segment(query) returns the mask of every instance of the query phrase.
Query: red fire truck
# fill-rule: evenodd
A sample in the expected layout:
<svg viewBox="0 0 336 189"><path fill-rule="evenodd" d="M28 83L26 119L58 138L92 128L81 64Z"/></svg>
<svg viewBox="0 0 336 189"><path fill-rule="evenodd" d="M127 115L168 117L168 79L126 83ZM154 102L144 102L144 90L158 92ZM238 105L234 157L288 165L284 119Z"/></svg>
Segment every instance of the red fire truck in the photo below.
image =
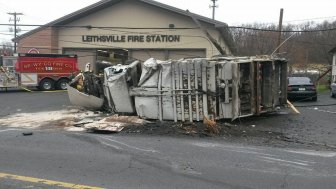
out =
<svg viewBox="0 0 336 189"><path fill-rule="evenodd" d="M18 54L18 56L3 56L0 62L0 88L21 87L37 87L41 90L50 90L59 89L63 90L66 89L66 85L70 80L70 76L74 74L79 71L77 61L77 55L50 54L28 54Z"/></svg>

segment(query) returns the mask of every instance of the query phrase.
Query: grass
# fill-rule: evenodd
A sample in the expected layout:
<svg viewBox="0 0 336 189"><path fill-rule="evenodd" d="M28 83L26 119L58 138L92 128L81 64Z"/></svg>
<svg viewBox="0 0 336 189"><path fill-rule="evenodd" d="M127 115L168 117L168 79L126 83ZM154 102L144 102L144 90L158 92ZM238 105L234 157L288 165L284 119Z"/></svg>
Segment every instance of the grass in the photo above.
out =
<svg viewBox="0 0 336 189"><path fill-rule="evenodd" d="M328 92L330 89L329 90L329 85L326 85L320 84L318 85L317 86L317 92L320 93Z"/></svg>

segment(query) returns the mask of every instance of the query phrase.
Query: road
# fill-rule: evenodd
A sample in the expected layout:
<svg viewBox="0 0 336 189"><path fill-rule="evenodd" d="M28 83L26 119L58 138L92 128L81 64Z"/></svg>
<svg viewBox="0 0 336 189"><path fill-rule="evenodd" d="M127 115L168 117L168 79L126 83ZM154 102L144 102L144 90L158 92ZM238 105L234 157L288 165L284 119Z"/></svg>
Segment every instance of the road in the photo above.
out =
<svg viewBox="0 0 336 189"><path fill-rule="evenodd" d="M0 188L8 189L35 188L175 188L333 188L336 184L336 151L332 149L309 149L291 145L278 147L257 145L236 141L230 142L219 137L212 138L172 137L149 135L105 134L98 134L82 132L69 132L64 130L39 127L33 129L21 127L10 127L0 123L0 172ZM16 92L0 93L1 106L0 113L0 118L24 112L36 112L48 110L61 110L70 105L65 93ZM262 117L258 123L255 119L242 120L242 125L249 127L251 123L256 123L256 128L262 130L272 121L287 120L282 128L278 128L275 123L274 130L294 127L290 123L297 124L305 121L310 124L322 115L322 124L329 124L335 119L325 112L317 111L322 109L314 107L300 107L302 115L287 115ZM334 102L329 97L323 95L314 105ZM32 135L25 136L21 133L32 131ZM334 125L329 125L323 130L330 129ZM299 105L308 105L312 102L303 103ZM334 112L333 107L329 107L329 111ZM307 131L301 134L306 134L311 132ZM327 141L332 145L332 140Z"/></svg>
<svg viewBox="0 0 336 189"><path fill-rule="evenodd" d="M288 140L284 143L278 140L273 140L269 141L271 146L282 147L293 146L293 145L316 149L320 149L324 147L331 147L329 148L336 151L336 125L335 127L336 119L336 99L330 97L328 93L318 95L318 102L304 101L298 101L293 103L300 112L300 114L296 114L289 110L284 110L276 114L264 115L257 117L248 118L239 122L239 125L244 129L249 128L254 125L253 131L259 131L276 133L281 134L282 139L284 137ZM290 144L287 142L289 141L293 142Z"/></svg>
<svg viewBox="0 0 336 189"><path fill-rule="evenodd" d="M70 105L69 99L67 98L66 93L61 91L49 92L43 92L36 90L31 91L33 92L28 92L23 90L17 89L9 89L6 93L4 89L0 89L0 103L1 107L0 112L0 117L3 116L12 114L20 112L24 112L27 113L32 112L47 111L64 109L65 107Z"/></svg>

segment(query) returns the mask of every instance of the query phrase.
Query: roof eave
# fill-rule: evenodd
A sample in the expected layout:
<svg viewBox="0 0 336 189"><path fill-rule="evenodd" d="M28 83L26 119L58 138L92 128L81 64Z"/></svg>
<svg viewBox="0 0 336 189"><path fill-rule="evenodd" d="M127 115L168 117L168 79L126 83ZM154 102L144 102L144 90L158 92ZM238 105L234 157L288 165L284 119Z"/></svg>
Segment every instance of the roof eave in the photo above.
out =
<svg viewBox="0 0 336 189"><path fill-rule="evenodd" d="M234 41L234 39L233 39L230 31L228 25L224 25L226 26L222 26L216 27L220 33L223 38L224 41L226 42L229 49L230 50L232 55L236 54L237 52L237 47Z"/></svg>

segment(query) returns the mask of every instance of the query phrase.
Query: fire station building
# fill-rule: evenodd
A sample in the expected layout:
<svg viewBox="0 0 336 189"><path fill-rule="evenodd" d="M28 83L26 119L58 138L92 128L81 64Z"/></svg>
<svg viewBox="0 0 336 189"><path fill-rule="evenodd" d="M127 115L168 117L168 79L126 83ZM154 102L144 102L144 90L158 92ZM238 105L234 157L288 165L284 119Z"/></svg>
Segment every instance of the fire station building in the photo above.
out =
<svg viewBox="0 0 336 189"><path fill-rule="evenodd" d="M83 69L85 64L89 62L93 63L100 60L103 60L115 63L120 63L130 59L146 60L151 57L162 60L171 59L176 59L192 57L210 57L222 54L231 55L234 50L234 45L233 40L225 23L214 20L192 13L187 10L183 10L154 1L150 0L103 0L46 24L22 35L14 39L17 43L17 52L24 53L33 50L40 53L53 53L76 54L78 55L79 68Z"/></svg>

